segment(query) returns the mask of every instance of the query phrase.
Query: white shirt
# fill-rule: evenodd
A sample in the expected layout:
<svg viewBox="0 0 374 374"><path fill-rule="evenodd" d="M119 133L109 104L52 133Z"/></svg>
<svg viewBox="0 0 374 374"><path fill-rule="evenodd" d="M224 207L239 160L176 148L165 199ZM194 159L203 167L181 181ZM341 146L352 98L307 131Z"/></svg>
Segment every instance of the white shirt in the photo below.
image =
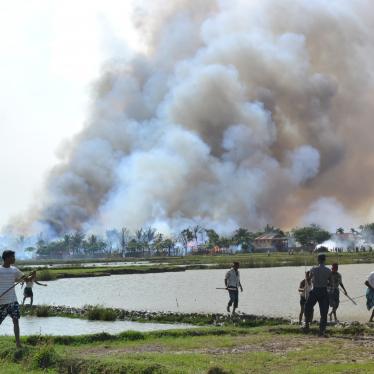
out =
<svg viewBox="0 0 374 374"><path fill-rule="evenodd" d="M374 288L374 272L371 272L368 277L368 281L370 285Z"/></svg>
<svg viewBox="0 0 374 374"><path fill-rule="evenodd" d="M238 288L240 283L240 276L239 271L235 271L235 269L231 268L226 274L225 278L227 281L227 287L234 287Z"/></svg>
<svg viewBox="0 0 374 374"><path fill-rule="evenodd" d="M18 268L11 266L7 268L0 266L0 295L12 286L24 275ZM12 303L17 301L16 293L14 288L13 288L0 298L0 305Z"/></svg>

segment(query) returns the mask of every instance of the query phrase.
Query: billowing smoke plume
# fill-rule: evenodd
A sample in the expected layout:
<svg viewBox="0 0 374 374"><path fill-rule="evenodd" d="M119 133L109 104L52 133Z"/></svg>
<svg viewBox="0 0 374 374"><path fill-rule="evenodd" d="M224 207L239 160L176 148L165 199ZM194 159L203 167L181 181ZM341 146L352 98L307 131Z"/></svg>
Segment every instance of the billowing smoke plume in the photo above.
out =
<svg viewBox="0 0 374 374"><path fill-rule="evenodd" d="M268 223L284 227L299 224L302 217L313 215L324 197L331 198L347 212L366 219L373 204L374 153L372 123L374 117L373 64L374 11L370 1L334 0L330 1L288 0L261 0L257 1L223 0L157 2L153 0L134 11L134 19L147 47L147 52L108 63L94 89L92 108L85 128L65 152L60 163L50 173L41 205L32 220L48 226L57 233L79 228L138 227L150 224L165 232L179 230L194 221L226 233L240 226L256 229ZM329 216L339 226L336 210Z"/></svg>

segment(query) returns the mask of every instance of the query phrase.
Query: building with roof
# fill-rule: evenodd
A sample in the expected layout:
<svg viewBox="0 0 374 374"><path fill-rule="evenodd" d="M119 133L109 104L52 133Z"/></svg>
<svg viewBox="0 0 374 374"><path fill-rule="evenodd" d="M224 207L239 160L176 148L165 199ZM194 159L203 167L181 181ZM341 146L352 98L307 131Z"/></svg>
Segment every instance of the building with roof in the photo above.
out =
<svg viewBox="0 0 374 374"><path fill-rule="evenodd" d="M279 251L288 251L288 238L282 234L278 232L268 232L270 233L265 233L256 238L253 243L255 252L263 252L272 251L270 252Z"/></svg>

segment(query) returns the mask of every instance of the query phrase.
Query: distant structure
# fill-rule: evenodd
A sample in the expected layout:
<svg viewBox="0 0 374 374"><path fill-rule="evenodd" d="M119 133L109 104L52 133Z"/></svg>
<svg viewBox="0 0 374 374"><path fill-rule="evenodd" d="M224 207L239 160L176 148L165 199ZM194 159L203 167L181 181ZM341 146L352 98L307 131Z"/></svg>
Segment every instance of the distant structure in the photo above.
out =
<svg viewBox="0 0 374 374"><path fill-rule="evenodd" d="M277 232L272 232L268 233L265 233L255 239L253 243L255 252L265 252L269 251L273 252L278 251L284 252L288 251L288 238L282 234Z"/></svg>
<svg viewBox="0 0 374 374"><path fill-rule="evenodd" d="M355 232L349 232L347 233L338 233L332 234L331 238L323 243L319 244L315 247L315 251L319 251L321 248L326 249L330 252L358 252L372 251L374 244L372 241L372 238L368 238L364 237L361 233Z"/></svg>

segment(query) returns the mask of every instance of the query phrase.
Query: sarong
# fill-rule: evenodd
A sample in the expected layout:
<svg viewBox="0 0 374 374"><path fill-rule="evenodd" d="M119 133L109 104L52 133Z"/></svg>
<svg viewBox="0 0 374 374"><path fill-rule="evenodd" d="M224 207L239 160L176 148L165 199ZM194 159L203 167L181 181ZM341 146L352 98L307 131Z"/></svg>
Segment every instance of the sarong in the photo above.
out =
<svg viewBox="0 0 374 374"><path fill-rule="evenodd" d="M374 290L369 288L367 288L366 295L366 301L367 309L369 310L374 307Z"/></svg>

